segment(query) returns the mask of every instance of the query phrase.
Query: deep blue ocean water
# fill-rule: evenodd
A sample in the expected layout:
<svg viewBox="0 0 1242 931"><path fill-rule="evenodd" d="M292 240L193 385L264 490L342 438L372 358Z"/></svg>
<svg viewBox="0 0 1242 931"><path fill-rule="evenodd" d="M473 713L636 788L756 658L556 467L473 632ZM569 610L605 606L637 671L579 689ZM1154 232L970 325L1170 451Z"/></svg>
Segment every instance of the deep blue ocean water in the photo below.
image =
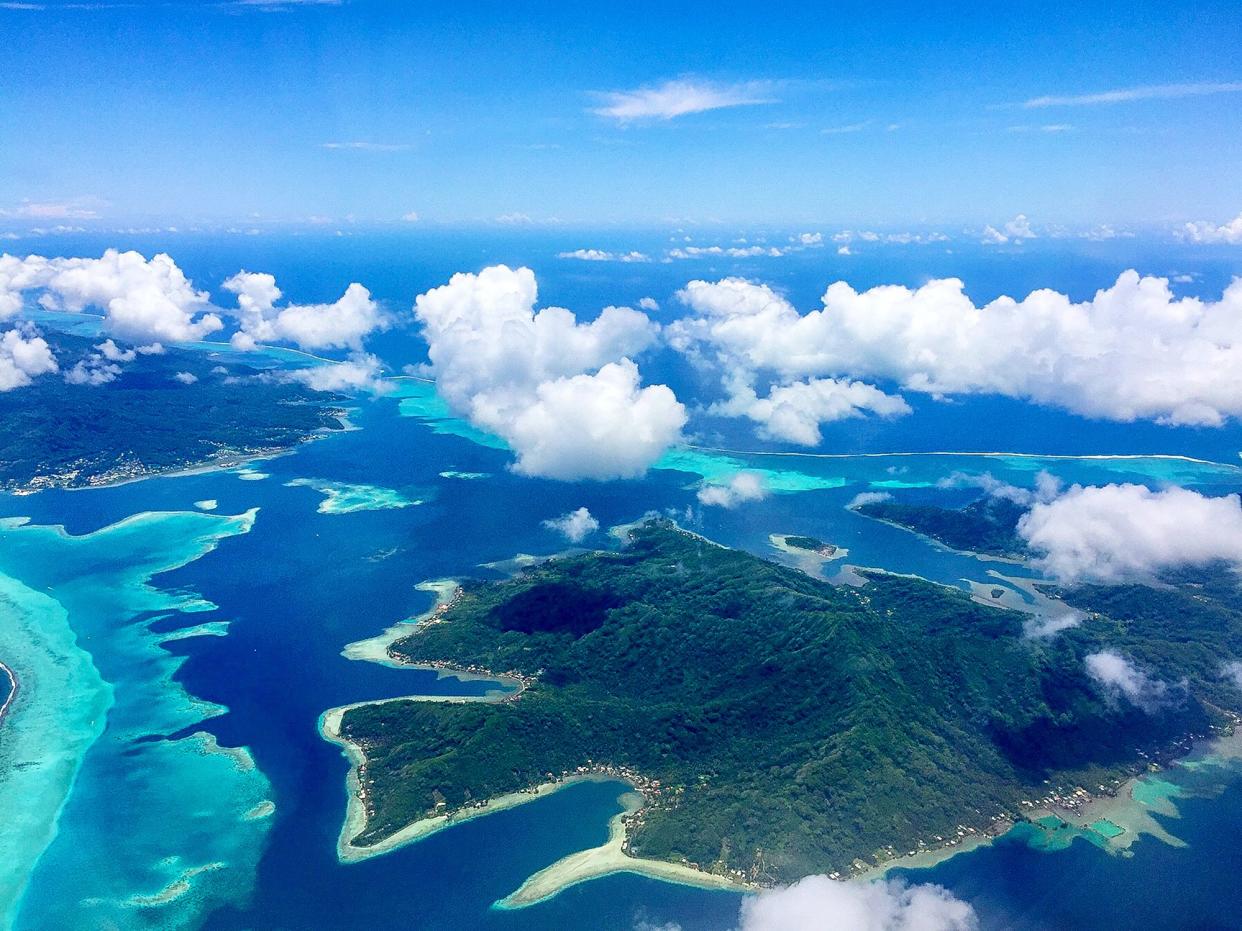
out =
<svg viewBox="0 0 1242 931"><path fill-rule="evenodd" d="M565 546L541 521L584 505L607 527L658 509L683 511L694 503L697 474L660 468L641 481L569 484L520 478L506 472L507 453L432 431L388 399L361 402L352 419L360 427L252 466L270 477L250 482L229 471L160 478L108 488L0 498L0 513L85 535L141 512L192 512L194 501L216 499L220 516L259 508L251 530L221 538L216 549L152 580L155 589L209 598L210 610L164 609L151 625L161 633L223 620L228 634L170 641L158 648L185 660L174 676L191 697L227 709L187 728L211 733L226 747L247 747L275 806L248 872L241 856L223 866L253 891L195 907L191 890L181 913L212 928L631 928L641 921L716 931L734 926L739 898L619 875L578 886L535 908L502 912L489 907L534 872L570 852L603 842L622 785L582 784L527 805L469 822L373 860L341 866L334 850L345 807L345 760L317 734L317 716L332 705L414 693L480 691L486 686L343 659L341 647L427 609L431 596L414 588L427 579L490 573L480 565L524 553L548 554ZM985 580L997 565L952 552L844 509L852 496L878 482L909 484L909 494L967 501L969 494L928 488L951 471L987 471L1018 484L1031 484L1036 467L1048 467L1068 481L1176 481L1216 493L1242 489L1238 432L1100 424L984 398L956 405L919 402L920 414L884 428L855 423L826 432L825 450L1009 450L1033 453L1174 453L1216 460L1227 467L1072 460L1036 462L978 457L852 460L734 456L746 468L768 468L807 488L735 510L694 510L693 527L711 538L772 557L768 533L807 533L850 548L848 562L919 574L949 584ZM1238 927L1242 896L1236 889L1242 828L1242 784L1214 798L1182 799L1172 832L1189 845L1178 849L1145 837L1129 858L1113 857L1084 842L1051 854L1006 841L913 874L910 880L941 882L976 906L986 928ZM201 284L210 286L242 267L274 271L286 292L300 300L334 299L350 279L362 280L403 311L417 291L490 261L530 262L539 268L544 299L583 311L652 294L662 301L689 277L711 273L690 263L608 272L550 259L558 248L614 245L626 237L615 231L586 243L568 233L507 243L466 237L435 243L394 239L191 241L161 242ZM1020 262L922 253L895 268L870 263L860 284L976 270L982 297L1047 284L1089 294L1127 264L1103 254L1028 257ZM46 902L65 899L65 926L72 926L74 845L102 842L119 816L105 805L76 805L71 797L61 831L35 869L17 927L47 928ZM414 508L319 514L320 493L284 484L295 477L370 484L427 500ZM126 814L134 834L115 843L183 855L188 866L210 846L156 807ZM838 271L772 264L762 267L809 304ZM412 333L396 329L379 346L394 367L418 357ZM169 927L167 910L148 906L121 913L133 927ZM722 446L764 449L734 424L708 425ZM79 782L104 786L106 731L94 763L88 754ZM101 628L79 645L109 657L108 631ZM152 731L150 738L173 745L188 733ZM487 473L481 481L441 477L449 471ZM1180 270L1185 262L1167 258L1147 271ZM1202 281L1221 274L1219 260L1209 259ZM168 779L193 771L189 757Z"/></svg>

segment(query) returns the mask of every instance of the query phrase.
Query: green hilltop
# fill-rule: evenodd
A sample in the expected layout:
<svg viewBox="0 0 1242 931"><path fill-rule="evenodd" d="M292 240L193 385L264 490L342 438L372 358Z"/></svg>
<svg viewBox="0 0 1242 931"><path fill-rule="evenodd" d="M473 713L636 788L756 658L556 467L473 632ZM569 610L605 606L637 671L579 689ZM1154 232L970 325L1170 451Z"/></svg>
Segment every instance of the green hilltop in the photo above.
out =
<svg viewBox="0 0 1242 931"><path fill-rule="evenodd" d="M1198 697L1207 672L1194 663L1179 668L1177 648L1157 652L1175 665L1160 675L1188 678L1161 711L1148 714L1103 693L1084 671L1084 656L1118 633L1118 621L1071 630L1051 640L1023 639L1022 615L974 603L964 592L916 579L866 571L863 587L836 587L748 554L724 548L656 519L634 529L625 549L558 558L504 582L468 583L447 609L390 649L404 661L517 672L534 681L511 701L457 704L399 701L354 707L342 718L341 735L362 748L369 813L354 845L373 845L414 820L470 806L580 769L640 773L649 805L631 827L629 852L639 856L689 862L716 872L739 871L756 882L785 881L813 872L835 871L954 837L960 828L985 831L1055 785L1110 785L1141 766L1138 750L1153 756L1190 732L1203 733L1219 714ZM1144 619L1135 617L1124 625L1132 640L1140 640ZM1242 620L1212 616L1236 637ZM1150 625L1157 636L1173 636L1164 621Z"/></svg>

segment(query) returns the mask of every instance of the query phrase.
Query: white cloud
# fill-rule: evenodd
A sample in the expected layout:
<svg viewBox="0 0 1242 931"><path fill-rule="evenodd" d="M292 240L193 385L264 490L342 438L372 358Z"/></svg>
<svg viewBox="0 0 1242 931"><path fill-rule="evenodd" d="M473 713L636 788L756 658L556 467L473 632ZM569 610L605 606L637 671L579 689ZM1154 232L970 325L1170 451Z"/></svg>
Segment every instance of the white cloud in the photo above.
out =
<svg viewBox="0 0 1242 931"><path fill-rule="evenodd" d="M1071 610L1053 614L1039 614L1025 620L1023 624L1023 636L1033 639L1050 638L1063 631L1078 626L1082 621L1084 616L1079 612Z"/></svg>
<svg viewBox="0 0 1242 931"><path fill-rule="evenodd" d="M1228 661L1223 664L1221 670L1222 677L1230 680L1237 688L1242 689L1242 662L1236 661Z"/></svg>
<svg viewBox="0 0 1242 931"><path fill-rule="evenodd" d="M602 105L592 111L596 114L623 122L646 120L668 120L685 115L732 107L774 103L771 94L774 86L769 82L750 82L735 84L721 84L691 79L670 80L658 86L600 94Z"/></svg>
<svg viewBox="0 0 1242 931"><path fill-rule="evenodd" d="M182 371L174 374L173 378L178 382L184 385L191 385L197 382L199 379L194 373L186 371Z"/></svg>
<svg viewBox="0 0 1242 931"><path fill-rule="evenodd" d="M881 503L886 502L892 499L892 494L885 492L861 492L853 497L847 505L847 509L855 509L870 504Z"/></svg>
<svg viewBox="0 0 1242 931"><path fill-rule="evenodd" d="M1178 237L1188 242L1204 244L1228 244L1235 245L1242 244L1242 213L1224 225L1218 225L1205 221L1186 223L1178 233Z"/></svg>
<svg viewBox="0 0 1242 931"><path fill-rule="evenodd" d="M892 380L905 389L938 395L999 394L1056 406L1085 416L1124 421L1147 419L1176 424L1217 425L1242 413L1242 279L1236 279L1216 302L1173 296L1167 279L1125 271L1112 286L1079 303L1052 289L1035 291L1019 302L1005 296L981 307L972 303L959 279L935 279L916 289L887 284L859 293L843 281L830 285L823 296L823 309L801 315L785 298L766 286L739 278L690 282L677 296L699 315L669 325L670 343L686 352L711 350L725 371L768 372L784 382L820 376Z"/></svg>
<svg viewBox="0 0 1242 931"><path fill-rule="evenodd" d="M822 440L820 425L850 418L857 418L869 413L888 418L909 414L911 410L902 397L887 394L873 386L861 382L824 378L816 378L771 388L766 398L757 397L752 387L742 383L734 387L728 400L712 408L712 412L732 416L745 416L761 425L758 431L761 437L808 446L817 446Z"/></svg>
<svg viewBox="0 0 1242 931"><path fill-rule="evenodd" d="M290 342L305 350L342 349L360 351L365 337L388 323L367 289L358 283L350 284L340 299L331 304L289 305L279 308L273 306L283 296L272 275L242 271L224 282L222 287L238 295L240 330L230 341L238 349L252 349L257 343Z"/></svg>
<svg viewBox="0 0 1242 931"><path fill-rule="evenodd" d="M113 340L109 339L95 347L102 355L105 359L111 362L131 362L137 357L137 351L133 349L124 350L117 346Z"/></svg>
<svg viewBox="0 0 1242 931"><path fill-rule="evenodd" d="M414 223L419 222L420 216L418 212L414 211L410 211L402 215L401 219L405 222Z"/></svg>
<svg viewBox="0 0 1242 931"><path fill-rule="evenodd" d="M580 249L557 253L557 258L587 261L618 262L628 263L639 262L650 262L650 256L637 251L617 252L595 249Z"/></svg>
<svg viewBox="0 0 1242 931"><path fill-rule="evenodd" d="M1004 229L1007 236L1011 239L1018 240L1036 238L1036 234L1031 228L1028 218L1023 214L1018 214L1011 220L1006 223Z"/></svg>
<svg viewBox="0 0 1242 931"><path fill-rule="evenodd" d="M346 362L324 363L291 371L285 376L291 380L297 381L317 391L369 391L376 394L386 392L390 386L381 378L382 364L373 354L353 354Z"/></svg>
<svg viewBox="0 0 1242 931"><path fill-rule="evenodd" d="M862 883L839 881L816 875L807 877L790 886L775 889L744 899L740 914L740 931L976 931L979 922L972 907L939 886L927 884L910 886L896 880Z"/></svg>
<svg viewBox="0 0 1242 931"><path fill-rule="evenodd" d="M733 476L727 484L706 484L700 487L697 494L698 501L705 506L717 506L731 509L743 503L761 500L769 496L769 491L761 475L753 472L739 472Z"/></svg>
<svg viewBox="0 0 1242 931"><path fill-rule="evenodd" d="M513 468L519 473L565 480L638 478L679 438L686 419L685 409L666 385L641 387L638 367L628 359L605 365L596 374L582 374L537 385L535 401L500 429L518 456Z"/></svg>
<svg viewBox="0 0 1242 931"><path fill-rule="evenodd" d="M985 245L990 245L1003 244L1009 241L1009 237L1004 233L989 224L984 229L982 234L981 243Z"/></svg>
<svg viewBox="0 0 1242 931"><path fill-rule="evenodd" d="M32 255L22 259L9 255L0 256L0 319L19 311L23 291L41 292L40 302L45 308L77 312L93 306L104 312L106 330L117 338L139 344L198 340L224 326L217 315L209 312L208 294L194 290L191 283L168 255L159 254L148 260L138 253L108 250L99 258L47 258Z"/></svg>
<svg viewBox="0 0 1242 931"><path fill-rule="evenodd" d="M78 361L70 370L64 373L64 381L69 384L96 387L113 382L123 372L120 365L107 361L100 353L92 353Z"/></svg>
<svg viewBox="0 0 1242 931"><path fill-rule="evenodd" d="M1170 687L1168 683L1153 678L1128 659L1110 649L1086 655L1085 660L1088 673L1103 689L1114 700L1123 698L1138 708L1148 713L1153 713L1175 702L1179 696L1179 690Z"/></svg>
<svg viewBox="0 0 1242 931"><path fill-rule="evenodd" d="M1073 486L1053 500L1036 503L1018 524L1018 533L1038 556L1033 563L1048 575L1067 583L1086 581L1112 582L1146 577L1174 567L1204 565L1219 561L1242 567L1242 501L1237 494L1212 498L1177 486L1154 492L1142 485L1114 484L1094 487Z"/></svg>
<svg viewBox="0 0 1242 931"><path fill-rule="evenodd" d="M405 151L413 148L413 144L403 143L384 143L369 141L341 141L337 142L326 142L321 144L322 148L330 150L345 150L375 152L390 152Z"/></svg>
<svg viewBox="0 0 1242 931"><path fill-rule="evenodd" d="M761 245L725 247L715 245L711 246L687 246L671 249L666 252L666 258L683 260L711 257L745 258L764 257L782 257L793 251L800 251L800 247L759 246Z"/></svg>
<svg viewBox="0 0 1242 931"><path fill-rule="evenodd" d="M1026 108L1041 108L1059 106L1076 106L1120 103L1154 99L1170 99L1217 94L1242 92L1242 82L1225 82L1221 83L1183 83L1139 86L1088 94L1061 96L1042 96L1026 100L1022 106Z"/></svg>
<svg viewBox="0 0 1242 931"><path fill-rule="evenodd" d="M104 203L94 198L81 198L62 202L44 202L24 201L14 207L0 208L0 218L43 220L90 220L99 218L98 208Z"/></svg>
<svg viewBox="0 0 1242 931"><path fill-rule="evenodd" d="M580 507L575 510L567 513L557 518L543 521L543 526L561 534L572 543L580 543L588 536L599 529L599 521L591 515L590 511L585 507Z"/></svg>
<svg viewBox="0 0 1242 931"><path fill-rule="evenodd" d="M660 307L659 303L652 297L641 297L637 303L639 308L644 311L651 312L658 311Z"/></svg>
<svg viewBox="0 0 1242 931"><path fill-rule="evenodd" d="M48 344L33 328L21 329L13 328L0 334L0 391L6 391L29 385L39 375L58 372L58 364Z"/></svg>
<svg viewBox="0 0 1242 931"><path fill-rule="evenodd" d="M819 232L808 232L799 234L795 237L791 237L792 240L805 247L810 247L821 246L823 243L823 234Z"/></svg>
<svg viewBox="0 0 1242 931"><path fill-rule="evenodd" d="M641 387L638 367L629 359L655 342L659 329L645 314L627 307L606 307L592 323L579 323L571 311L551 306L535 312L538 285L531 269L493 266L477 274L454 274L449 283L417 297L415 311L429 346L430 369L439 391L453 409L479 427L505 439L517 453L516 471L560 479L631 477L640 476L679 435L686 418L684 408L665 385Z"/></svg>
<svg viewBox="0 0 1242 931"><path fill-rule="evenodd" d="M1061 481L1046 470L1042 470L1035 475L1035 489L1020 488L997 479L989 472L979 473L967 473L956 471L937 481L937 487L946 488L977 487L990 497L1007 499L1020 506L1029 506L1038 501L1052 501L1061 491Z"/></svg>

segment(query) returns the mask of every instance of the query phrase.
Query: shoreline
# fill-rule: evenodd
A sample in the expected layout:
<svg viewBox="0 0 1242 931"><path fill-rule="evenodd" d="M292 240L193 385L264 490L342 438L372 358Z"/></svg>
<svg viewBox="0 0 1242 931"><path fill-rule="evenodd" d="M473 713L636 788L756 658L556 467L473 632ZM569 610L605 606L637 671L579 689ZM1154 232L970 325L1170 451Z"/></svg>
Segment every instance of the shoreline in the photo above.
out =
<svg viewBox="0 0 1242 931"><path fill-rule="evenodd" d="M898 457L908 458L921 456L1014 458L1029 459L1106 461L1111 460L1129 461L1149 459L1183 462L1227 468L1233 471L1242 471L1242 467L1229 463L1177 454L1053 454L995 451L913 451L850 453L818 453L795 451L753 451L687 444L684 448L703 452L742 456L786 457L821 459L856 459Z"/></svg>
<svg viewBox="0 0 1242 931"><path fill-rule="evenodd" d="M499 910L515 910L539 904L578 884L620 873L631 873L669 883L703 889L740 893L756 891L757 887L738 880L672 862L632 856L625 851L628 845L627 820L640 811L646 801L637 789L621 796L623 810L608 821L609 837L603 845L570 854L528 877L515 891L493 903L492 908Z"/></svg>
<svg viewBox="0 0 1242 931"><path fill-rule="evenodd" d="M1171 846L1184 846L1183 842L1169 832L1152 814L1176 818L1178 813L1169 798L1179 795L1176 791L1167 796L1157 795L1150 800L1136 797L1135 790L1148 786L1177 786L1163 777L1183 766L1242 764L1242 726L1235 726L1234 732L1201 738L1193 743L1190 751L1157 770L1144 772L1124 780L1110 793L1087 793L1086 799L1070 807L1056 804L1038 805L1025 809L1024 820L1009 822L1009 828L994 834L984 832L968 835L954 844L920 850L912 855L903 855L861 871L849 878L855 882L885 879L891 871L931 869L957 856L989 846L1002 839L1015 836L1016 831L1068 828L1069 841L1082 837L1112 856L1126 856L1134 843L1148 836ZM1111 837L1095 829L1103 821L1120 830ZM1056 821L1056 826L1040 823L1049 819ZM1058 852L1062 847L1047 847L1048 852Z"/></svg>
<svg viewBox="0 0 1242 931"><path fill-rule="evenodd" d="M507 693L493 693L481 696L407 696L373 702L359 702L327 710L319 718L318 729L322 738L339 747L350 764L346 779L347 800L345 817L337 842L338 861L342 863L360 862L416 842L455 825L549 795L570 784L582 781L606 781L613 778L591 774L576 776L499 796L472 808L421 818L408 824L374 844L362 846L351 843L365 828L367 820L365 794L359 775L366 762L366 757L361 748L340 733L340 726L345 713L354 708L400 701L437 701L446 703L495 702L506 700Z"/></svg>
<svg viewBox="0 0 1242 931"><path fill-rule="evenodd" d="M9 679L10 685L10 692L3 704L0 707L0 726L2 726L6 716L18 695L20 688L20 682L14 670L2 661L0 661L0 671Z"/></svg>

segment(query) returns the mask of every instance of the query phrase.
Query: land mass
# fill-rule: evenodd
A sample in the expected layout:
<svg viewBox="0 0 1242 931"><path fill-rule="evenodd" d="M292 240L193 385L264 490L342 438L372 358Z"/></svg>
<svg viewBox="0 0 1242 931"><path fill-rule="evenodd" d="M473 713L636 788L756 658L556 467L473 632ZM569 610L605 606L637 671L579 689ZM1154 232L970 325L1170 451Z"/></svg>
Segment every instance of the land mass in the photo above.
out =
<svg viewBox="0 0 1242 931"><path fill-rule="evenodd" d="M875 502L859 505L855 509L858 513L893 524L923 535L953 549L1008 558L1021 558L1026 552L1026 545L1017 533L1017 523L1027 508L1004 497L986 496L959 509L950 509L932 505L890 501Z"/></svg>
<svg viewBox="0 0 1242 931"><path fill-rule="evenodd" d="M106 484L217 463L227 463L284 451L316 435L342 428L341 397L326 395L225 356L217 358L210 352L170 348L160 355L136 355L112 381L97 385L71 384L58 377L41 378L20 392L0 393L0 490L29 491L50 487L80 487ZM76 362L94 354L94 341L68 334L47 333L63 371L71 371Z"/></svg>
<svg viewBox="0 0 1242 931"><path fill-rule="evenodd" d="M1138 595L1053 639L1024 639L1021 614L972 602L967 593L917 579L861 570L864 587L838 587L653 521L632 528L624 550L558 557L503 582L469 582L427 622L387 647L391 658L411 663L515 673L528 684L515 698L489 702L389 701L341 709L332 735L348 747L367 798L347 842L355 850L382 845L412 825L470 815L491 800L590 774L613 774L637 787L645 803L622 818L621 855L681 865L745 883L784 882L813 872L858 873L901 852L957 843L962 837L1003 830L1052 787L1113 787L1217 724L1226 724L1242 695L1219 679L1219 657L1242 651L1242 615L1194 612L1177 623L1137 608ZM1173 682L1160 707L1142 709L1102 689L1086 672L1084 657L1106 646L1125 649ZM1236 579L1214 591L1237 602ZM516 899L543 898L544 883Z"/></svg>

